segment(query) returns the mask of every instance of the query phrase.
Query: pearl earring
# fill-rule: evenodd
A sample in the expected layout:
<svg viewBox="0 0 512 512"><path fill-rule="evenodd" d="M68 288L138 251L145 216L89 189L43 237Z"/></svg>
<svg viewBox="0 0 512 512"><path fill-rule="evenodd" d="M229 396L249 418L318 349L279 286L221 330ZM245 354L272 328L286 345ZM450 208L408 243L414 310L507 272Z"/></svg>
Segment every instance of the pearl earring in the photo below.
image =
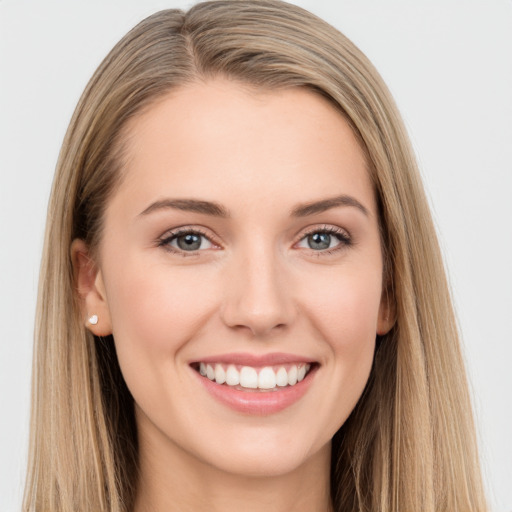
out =
<svg viewBox="0 0 512 512"><path fill-rule="evenodd" d="M93 316L89 317L88 322L92 325L96 325L98 322L98 316L96 315L91 315Z"/></svg>

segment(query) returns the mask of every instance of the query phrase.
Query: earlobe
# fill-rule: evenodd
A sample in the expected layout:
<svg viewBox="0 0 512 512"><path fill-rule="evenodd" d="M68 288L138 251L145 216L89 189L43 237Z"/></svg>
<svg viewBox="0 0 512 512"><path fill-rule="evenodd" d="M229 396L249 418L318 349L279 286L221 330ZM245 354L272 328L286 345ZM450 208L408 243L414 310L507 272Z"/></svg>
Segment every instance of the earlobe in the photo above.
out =
<svg viewBox="0 0 512 512"><path fill-rule="evenodd" d="M75 239L71 245L71 256L73 267L75 289L81 306L82 316L86 327L94 334L98 336L106 336L112 333L110 314L102 273L91 257L87 246L83 240L79 239Z"/></svg>
<svg viewBox="0 0 512 512"><path fill-rule="evenodd" d="M391 330L394 325L396 321L396 308L394 300L386 290L382 294L378 317L377 328L377 335L381 336L387 334Z"/></svg>

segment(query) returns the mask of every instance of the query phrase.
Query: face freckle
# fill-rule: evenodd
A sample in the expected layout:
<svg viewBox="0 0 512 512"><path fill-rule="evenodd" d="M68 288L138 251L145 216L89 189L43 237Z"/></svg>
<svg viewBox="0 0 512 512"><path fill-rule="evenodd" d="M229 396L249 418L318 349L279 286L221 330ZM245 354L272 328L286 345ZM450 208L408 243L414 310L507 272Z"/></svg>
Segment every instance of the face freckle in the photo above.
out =
<svg viewBox="0 0 512 512"><path fill-rule="evenodd" d="M101 246L101 274L120 366L135 401L142 456L212 466L232 474L282 474L329 457L330 439L349 415L364 389L372 364L376 333L386 328L382 288L382 261L375 198L362 152L347 122L325 99L301 88L269 92L251 91L225 79L179 88L130 123L128 131L131 140L125 178L107 206ZM266 369L272 391L216 383L199 372L203 360L221 376L231 364L237 371L246 365L260 373L264 366L273 370L308 367L306 377L295 386L288 383L279 388Z"/></svg>

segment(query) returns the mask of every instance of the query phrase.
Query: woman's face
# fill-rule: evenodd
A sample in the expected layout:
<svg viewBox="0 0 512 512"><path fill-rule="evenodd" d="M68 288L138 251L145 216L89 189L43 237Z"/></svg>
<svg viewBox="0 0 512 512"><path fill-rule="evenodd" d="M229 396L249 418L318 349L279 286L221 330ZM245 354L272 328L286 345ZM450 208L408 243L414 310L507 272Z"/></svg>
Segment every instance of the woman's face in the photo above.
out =
<svg viewBox="0 0 512 512"><path fill-rule="evenodd" d="M244 475L281 475L314 460L328 461L331 438L348 417L364 389L372 364L376 335L389 329L386 304L382 301L382 261L376 204L364 157L346 121L327 101L303 88L271 92L255 91L232 82L218 79L177 89L130 123L128 130L125 176L106 208L98 271L86 301L88 313L98 313L99 324L89 327L99 335L112 331L123 376L134 398L141 450L149 457L186 461Z"/></svg>

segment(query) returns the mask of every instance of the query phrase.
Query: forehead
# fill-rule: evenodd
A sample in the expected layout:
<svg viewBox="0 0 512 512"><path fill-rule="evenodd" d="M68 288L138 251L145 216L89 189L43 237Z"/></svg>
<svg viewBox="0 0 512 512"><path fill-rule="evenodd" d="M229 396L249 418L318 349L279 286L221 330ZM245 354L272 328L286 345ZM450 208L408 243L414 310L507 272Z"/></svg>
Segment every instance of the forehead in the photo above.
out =
<svg viewBox="0 0 512 512"><path fill-rule="evenodd" d="M374 197L364 155L348 123L327 99L305 88L284 89L273 91L254 89L225 79L217 79L204 83L195 83L174 90L131 121L126 129L127 150L121 191L130 190L134 202L154 200L155 196L171 195L178 197L198 196L207 200L234 202L237 197L251 200L283 203L313 200L320 196L350 193L365 201L370 211L374 209Z"/></svg>

